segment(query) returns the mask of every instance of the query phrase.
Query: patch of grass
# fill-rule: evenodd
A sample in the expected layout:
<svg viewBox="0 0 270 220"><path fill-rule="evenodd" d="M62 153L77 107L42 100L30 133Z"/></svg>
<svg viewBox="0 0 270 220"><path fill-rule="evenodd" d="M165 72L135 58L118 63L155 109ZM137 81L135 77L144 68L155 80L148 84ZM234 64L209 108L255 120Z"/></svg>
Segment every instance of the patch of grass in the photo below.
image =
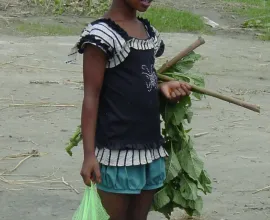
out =
<svg viewBox="0 0 270 220"><path fill-rule="evenodd" d="M238 4L234 7L231 9L234 11L249 18L253 18L265 16L270 16L270 1L268 0L224 0L231 3L240 3L240 5ZM231 6L233 6L232 4Z"/></svg>
<svg viewBox="0 0 270 220"><path fill-rule="evenodd" d="M42 24L37 22L35 23L22 22L22 23L15 24L15 30L21 33L32 36L59 36L76 35L81 32L81 31L83 27L82 25L74 26L67 26L59 24Z"/></svg>
<svg viewBox="0 0 270 220"><path fill-rule="evenodd" d="M210 33L210 29L206 26L200 16L194 14L190 12L185 11L181 11L173 8L164 7L158 6L153 6L145 13L140 14L141 16L146 18L150 20L153 26L154 26L161 32L178 32L182 31L189 32L193 32ZM106 11L109 7L111 0L102 0L98 3L94 3L94 1L90 0L74 1L76 0L31 0L32 4L33 5L42 9L40 13L42 14L51 15L68 14L70 13L74 15L87 15L93 18L98 17ZM27 34L33 36L37 36L44 35L42 36L65 35L71 35L80 33L84 26L69 26L61 24L43 24L44 22L39 23L39 22L24 22L16 24L15 29L16 31Z"/></svg>
<svg viewBox="0 0 270 220"><path fill-rule="evenodd" d="M247 18L247 20L243 25L243 27L248 28L257 28L261 30L263 34L260 38L261 39L266 40L270 40L270 1L268 0L224 0L231 3L239 3L237 6L233 7L233 11Z"/></svg>
<svg viewBox="0 0 270 220"><path fill-rule="evenodd" d="M103 14L108 9L111 4L112 0L100 0L96 1L92 0L43 0L28 0L31 5L42 7L40 8L45 9L41 12L45 14L49 14L51 13L59 15L68 14L85 15L93 17L97 17Z"/></svg>
<svg viewBox="0 0 270 220"><path fill-rule="evenodd" d="M260 39L267 41L270 41L270 30L268 29L269 30L265 32L267 33L264 33L261 37L260 35Z"/></svg>
<svg viewBox="0 0 270 220"><path fill-rule="evenodd" d="M250 5L262 5L266 2L268 1L266 0L224 0L231 3L240 3Z"/></svg>
<svg viewBox="0 0 270 220"><path fill-rule="evenodd" d="M200 16L198 16L186 11L181 11L171 8L167 8L155 6L150 8L147 12L145 12L142 16L150 20L153 26L161 32L169 32L190 31L205 31L206 27Z"/></svg>
<svg viewBox="0 0 270 220"><path fill-rule="evenodd" d="M205 26L203 22L200 17L189 12L181 11L172 8L168 8L152 6L146 13L142 14L142 16L148 18L152 22L154 26L162 32L167 32L190 31L200 31L205 30ZM112 0L99 0L97 4L92 0L83 0L79 1L71 0L54 0L56 1L48 0L31 0L33 4L37 6L41 6L45 11L50 12L54 14L64 14L69 13L79 15L85 15L93 17L98 17L108 10Z"/></svg>

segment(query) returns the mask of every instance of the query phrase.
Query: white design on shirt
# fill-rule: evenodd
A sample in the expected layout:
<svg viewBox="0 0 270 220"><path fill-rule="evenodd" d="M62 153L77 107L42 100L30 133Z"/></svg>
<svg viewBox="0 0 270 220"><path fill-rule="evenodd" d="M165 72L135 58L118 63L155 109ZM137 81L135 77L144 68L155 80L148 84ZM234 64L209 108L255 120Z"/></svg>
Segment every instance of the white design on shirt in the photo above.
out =
<svg viewBox="0 0 270 220"><path fill-rule="evenodd" d="M150 92L154 89L157 89L158 87L158 79L155 71L154 70L154 65L151 65L151 67L150 71L146 65L142 65L142 70L143 70L142 74L145 75L148 80L148 82L146 82L146 86L148 90L148 92Z"/></svg>

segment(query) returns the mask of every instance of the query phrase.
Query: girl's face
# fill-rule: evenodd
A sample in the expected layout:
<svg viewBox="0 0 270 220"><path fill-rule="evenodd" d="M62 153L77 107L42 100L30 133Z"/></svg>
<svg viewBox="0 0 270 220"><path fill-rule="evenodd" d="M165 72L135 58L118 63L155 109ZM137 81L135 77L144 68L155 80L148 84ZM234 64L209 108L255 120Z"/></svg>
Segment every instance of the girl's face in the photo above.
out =
<svg viewBox="0 0 270 220"><path fill-rule="evenodd" d="M148 9L151 4L151 2L154 0L125 0L128 5L132 8L140 12L144 12Z"/></svg>

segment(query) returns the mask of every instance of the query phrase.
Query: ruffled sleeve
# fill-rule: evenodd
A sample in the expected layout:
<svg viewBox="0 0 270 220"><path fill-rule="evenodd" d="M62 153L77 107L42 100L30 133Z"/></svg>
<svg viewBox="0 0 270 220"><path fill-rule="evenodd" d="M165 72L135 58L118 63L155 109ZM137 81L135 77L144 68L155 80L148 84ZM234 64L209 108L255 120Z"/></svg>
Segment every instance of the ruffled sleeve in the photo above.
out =
<svg viewBox="0 0 270 220"><path fill-rule="evenodd" d="M159 32L153 27L152 27L155 34L155 42L154 40L155 48L155 56L158 57L162 56L165 50L165 44L161 37Z"/></svg>
<svg viewBox="0 0 270 220"><path fill-rule="evenodd" d="M109 60L114 56L115 52L115 46L116 46L120 47L115 42L115 34L112 29L108 27L108 26L105 22L101 21L98 21L91 23L86 27L83 30L79 40L71 50L69 54L68 55L68 59L65 63L76 63L78 53L83 54L85 48L87 44L90 44L95 46L101 49L107 56L108 60Z"/></svg>
<svg viewBox="0 0 270 220"><path fill-rule="evenodd" d="M102 23L98 23L96 24L89 24L83 31L81 35L81 37L78 43L77 44L78 53L82 54L84 51L86 45L89 44L99 47L110 59L113 55L114 47L114 37L112 33L110 33Z"/></svg>

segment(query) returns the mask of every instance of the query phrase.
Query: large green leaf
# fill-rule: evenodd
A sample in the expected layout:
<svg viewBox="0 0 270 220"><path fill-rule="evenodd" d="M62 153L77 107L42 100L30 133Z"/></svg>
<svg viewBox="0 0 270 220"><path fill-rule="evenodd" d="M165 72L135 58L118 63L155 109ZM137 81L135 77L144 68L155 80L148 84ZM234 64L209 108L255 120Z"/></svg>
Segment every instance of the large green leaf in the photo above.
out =
<svg viewBox="0 0 270 220"><path fill-rule="evenodd" d="M190 216L194 216L194 213L197 211L191 208L185 208L186 213Z"/></svg>
<svg viewBox="0 0 270 220"><path fill-rule="evenodd" d="M170 199L168 195L170 193L170 189L167 184L166 186L165 186L159 191L155 194L154 199L154 206L156 210L160 209L170 203Z"/></svg>
<svg viewBox="0 0 270 220"><path fill-rule="evenodd" d="M174 115L175 108L175 104L171 103L170 103L167 101L165 109L165 119L164 119L166 123L171 123L169 122L173 119Z"/></svg>
<svg viewBox="0 0 270 220"><path fill-rule="evenodd" d="M168 72L174 72L185 73L189 71L194 65L195 62L201 58L201 56L193 51L191 53L183 58L172 67L170 68Z"/></svg>
<svg viewBox="0 0 270 220"><path fill-rule="evenodd" d="M203 77L204 76L202 76L198 74L188 74L188 77L191 78L194 84L195 85L201 87L205 87L205 81Z"/></svg>
<svg viewBox="0 0 270 220"><path fill-rule="evenodd" d="M182 195L180 191L181 190L177 190L173 189L173 202L182 207L182 208L186 208L188 207L187 202L187 201Z"/></svg>
<svg viewBox="0 0 270 220"><path fill-rule="evenodd" d="M193 96L198 100L203 100L201 99L205 96L199 93L193 92L192 95Z"/></svg>
<svg viewBox="0 0 270 220"><path fill-rule="evenodd" d="M187 201L188 207L194 210L196 210L199 214L202 210L203 206L203 201L201 196L198 196L196 200L191 200Z"/></svg>
<svg viewBox="0 0 270 220"><path fill-rule="evenodd" d="M165 120L168 125L171 121L172 123L172 124L177 126L178 125L182 123L185 118L186 120L187 115L190 115L189 107L191 106L191 100L189 96L185 96L187 97L183 97L178 103L170 103L168 102L165 109Z"/></svg>
<svg viewBox="0 0 270 220"><path fill-rule="evenodd" d="M177 177L181 170L181 167L176 154L175 153L173 148L172 145L170 151L169 156L166 162L166 173L167 175L166 182L168 182Z"/></svg>
<svg viewBox="0 0 270 220"><path fill-rule="evenodd" d="M182 148L178 155L181 167L189 176L191 178L196 181L198 181L200 177L201 173L203 169L204 164L202 161L198 156L191 144L191 142L189 139L188 146Z"/></svg>
<svg viewBox="0 0 270 220"><path fill-rule="evenodd" d="M183 198L187 200L196 200L198 196L197 193L198 192L196 183L194 183L194 181L184 174L181 176L180 185L180 191Z"/></svg>
<svg viewBox="0 0 270 220"><path fill-rule="evenodd" d="M201 212L203 208L203 200L201 196L198 196L197 200L195 202L195 209L198 213L202 213Z"/></svg>
<svg viewBox="0 0 270 220"><path fill-rule="evenodd" d="M166 127L166 133L169 137L171 140L172 141L179 141L182 137L183 135L179 129L171 123L169 124L167 124Z"/></svg>
<svg viewBox="0 0 270 220"><path fill-rule="evenodd" d="M189 109L188 108L185 115L185 119L186 119L188 123L192 123L191 122L193 116L193 112Z"/></svg>
<svg viewBox="0 0 270 220"><path fill-rule="evenodd" d="M188 83L193 83L191 82L192 80L188 75L176 72L173 73L173 78L174 78L179 81L187 82Z"/></svg>
<svg viewBox="0 0 270 220"><path fill-rule="evenodd" d="M180 62L182 63L191 62L195 63L197 61L201 58L201 55L196 53L193 51L191 52L186 56L183 58L182 58Z"/></svg>
<svg viewBox="0 0 270 220"><path fill-rule="evenodd" d="M186 114L186 110L185 103L181 102L179 102L178 104L177 102L174 113L174 117L172 123L177 126L178 125L184 120Z"/></svg>
<svg viewBox="0 0 270 220"><path fill-rule="evenodd" d="M207 193L211 193L212 191L211 181L209 177L207 172L204 169L201 174L199 179L201 187L202 186L204 190L205 195Z"/></svg>
<svg viewBox="0 0 270 220"><path fill-rule="evenodd" d="M174 209L175 207L176 209L177 205L175 203L171 202L169 203L165 206L159 209L158 211L163 214L164 214L167 219L170 219L170 216Z"/></svg>
<svg viewBox="0 0 270 220"><path fill-rule="evenodd" d="M205 192L205 190L204 185L203 187L199 181L197 181L196 184L197 184L197 188L203 192Z"/></svg>

